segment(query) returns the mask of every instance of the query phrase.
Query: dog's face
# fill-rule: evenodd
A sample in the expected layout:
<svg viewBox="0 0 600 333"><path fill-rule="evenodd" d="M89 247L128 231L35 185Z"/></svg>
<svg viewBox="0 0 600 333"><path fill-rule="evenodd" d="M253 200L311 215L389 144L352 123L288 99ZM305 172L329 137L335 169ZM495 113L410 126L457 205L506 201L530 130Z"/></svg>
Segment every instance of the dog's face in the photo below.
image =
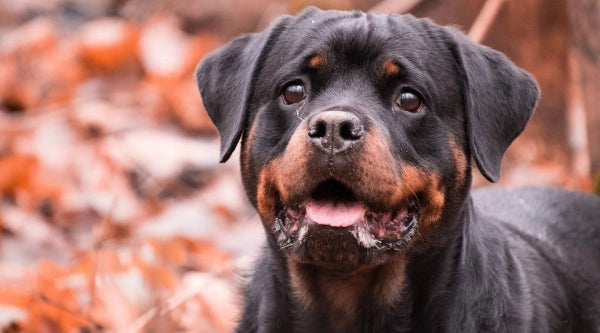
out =
<svg viewBox="0 0 600 333"><path fill-rule="evenodd" d="M207 57L199 67L197 75L205 106L220 132L222 143L222 161L226 160L242 137L241 161L244 184L249 198L259 212L273 246L278 247L290 260L338 269L354 269L361 266L380 264L402 255L416 242L423 241L458 214L470 186L470 158L474 158L483 174L492 181L498 180L501 157L508 146L524 127L536 103L538 92L535 82L501 54L470 42L458 32L409 16L364 14L359 12L322 11L312 8L295 17L285 17L264 32L239 38Z"/></svg>

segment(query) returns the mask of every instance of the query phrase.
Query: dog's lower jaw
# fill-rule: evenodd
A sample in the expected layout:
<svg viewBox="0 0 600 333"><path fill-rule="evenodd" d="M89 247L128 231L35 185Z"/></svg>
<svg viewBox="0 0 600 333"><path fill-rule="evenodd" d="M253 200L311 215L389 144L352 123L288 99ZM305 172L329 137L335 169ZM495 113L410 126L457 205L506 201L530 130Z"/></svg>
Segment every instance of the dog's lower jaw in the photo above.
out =
<svg viewBox="0 0 600 333"><path fill-rule="evenodd" d="M303 210L282 208L273 223L264 223L274 236L281 251L287 256L300 263L312 264L336 271L348 272L365 267L381 265L405 252L418 231L420 216L418 207L410 205L399 208L395 213L374 213L367 211L350 226L340 227L319 224L312 221Z"/></svg>
<svg viewBox="0 0 600 333"><path fill-rule="evenodd" d="M303 310L321 314L322 318L327 319L326 325L334 332L354 332L358 324L357 318L366 317L358 311L365 311L364 304L369 304L369 310L378 311L390 310L396 306L401 299L406 280L405 273L406 262L404 256L399 256L382 265L362 267L351 271L332 270L321 266L300 263L291 259L287 259L288 270L290 279L292 296Z"/></svg>

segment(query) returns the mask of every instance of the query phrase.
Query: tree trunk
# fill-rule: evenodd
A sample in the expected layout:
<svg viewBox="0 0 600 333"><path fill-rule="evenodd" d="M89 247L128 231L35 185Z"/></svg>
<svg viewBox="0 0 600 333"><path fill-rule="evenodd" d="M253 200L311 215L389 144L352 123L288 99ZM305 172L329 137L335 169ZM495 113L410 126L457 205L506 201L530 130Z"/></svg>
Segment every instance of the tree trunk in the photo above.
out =
<svg viewBox="0 0 600 333"><path fill-rule="evenodd" d="M600 38L598 34L600 30L600 2L596 0L569 0L569 4L572 32L574 53L580 69L580 79L584 109L586 114L588 138L588 145L590 152L591 171L594 181L594 189L596 193L600 194Z"/></svg>

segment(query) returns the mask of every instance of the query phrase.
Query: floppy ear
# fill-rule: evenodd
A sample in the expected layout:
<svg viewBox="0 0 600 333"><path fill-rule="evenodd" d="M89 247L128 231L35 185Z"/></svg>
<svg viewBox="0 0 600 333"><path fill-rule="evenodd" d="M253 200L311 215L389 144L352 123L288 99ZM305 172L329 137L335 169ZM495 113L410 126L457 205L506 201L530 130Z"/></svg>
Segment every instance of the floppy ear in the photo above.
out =
<svg viewBox="0 0 600 333"><path fill-rule="evenodd" d="M263 59L263 54L268 51L267 44L277 36L283 29L286 19L284 18L267 30L260 33L250 34L240 37L206 56L200 63L196 71L196 77L204 105L210 118L217 128L221 139L221 150L220 163L227 161L234 150L243 132L257 72Z"/></svg>
<svg viewBox="0 0 600 333"><path fill-rule="evenodd" d="M473 43L462 34L453 32L455 47L454 53L464 82L463 86L467 127L467 133L471 152L481 173L491 182L496 182L500 176L500 169L502 157L510 144L521 133L532 114L539 97L539 89L535 80L530 74L519 68L501 53L484 46Z"/></svg>

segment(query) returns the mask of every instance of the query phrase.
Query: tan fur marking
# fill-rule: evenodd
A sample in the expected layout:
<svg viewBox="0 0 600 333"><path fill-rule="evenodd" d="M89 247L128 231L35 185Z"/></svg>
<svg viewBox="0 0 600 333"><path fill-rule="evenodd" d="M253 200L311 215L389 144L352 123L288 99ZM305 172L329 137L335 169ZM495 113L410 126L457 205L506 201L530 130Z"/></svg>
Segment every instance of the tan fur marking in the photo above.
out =
<svg viewBox="0 0 600 333"><path fill-rule="evenodd" d="M307 308L315 304L317 300L313 298L308 284L313 284L318 290L312 291L322 296L320 305L328 312L328 317L336 319L332 324L337 331L347 331L354 323L354 319L359 306L362 299L367 296L371 299L379 300L379 305L390 306L400 297L405 284L405 259L401 257L390 261L384 265L373 267L365 267L349 275L329 272L325 269L308 270L305 266L294 261L289 261L288 266L291 279L292 291L298 301Z"/></svg>
<svg viewBox="0 0 600 333"><path fill-rule="evenodd" d="M430 174L429 176L430 181L428 189L425 192L427 199L428 203L427 207L423 211L423 221L425 225L429 225L434 223L440 219L442 214L443 207L445 202L445 196L443 191L439 187L439 178L435 174Z"/></svg>
<svg viewBox="0 0 600 333"><path fill-rule="evenodd" d="M318 53L311 57L308 64L309 68L313 69L317 69L322 67L327 64L327 59L325 55L321 53Z"/></svg>
<svg viewBox="0 0 600 333"><path fill-rule="evenodd" d="M405 259L403 258L396 258L380 268L380 273L374 278L377 278L377 282L374 286L374 293L377 297L375 298L382 301L382 305L388 306L392 306L395 301L399 299L405 284Z"/></svg>
<svg viewBox="0 0 600 333"><path fill-rule="evenodd" d="M278 194L279 188L277 185L276 171L279 169L280 161L276 159L267 164L267 166L259 173L259 181L257 191L257 202L259 214L265 218L267 222L273 223L275 218L275 213L276 198Z"/></svg>
<svg viewBox="0 0 600 333"><path fill-rule="evenodd" d="M242 165L242 169L245 170L249 170L250 168L249 164L250 162L250 151L255 134L258 126L258 122L256 120L252 125L245 140L244 139L243 145L240 156L240 158Z"/></svg>
<svg viewBox="0 0 600 333"><path fill-rule="evenodd" d="M404 189L402 195L407 196L414 196L418 192L424 188L425 184L425 180L420 170L413 166L407 166L402 167L401 173L402 181L402 185Z"/></svg>
<svg viewBox="0 0 600 333"><path fill-rule="evenodd" d="M276 200L279 199L286 204L290 204L290 190L303 186L310 175L307 175L305 167L309 161L310 152L308 148L311 143L305 138L306 134L306 125L302 125L296 131L289 142L283 156L270 162L260 171L257 189L257 202L259 214L268 221L274 221Z"/></svg>
<svg viewBox="0 0 600 333"><path fill-rule="evenodd" d="M450 138L449 142L450 142L451 149L454 157L456 168L457 174L457 178L460 183L464 182L466 178L467 166L467 159L463 151L459 147L454 139Z"/></svg>
<svg viewBox="0 0 600 333"><path fill-rule="evenodd" d="M399 74L400 70L399 66L392 60L388 59L384 61L384 62L381 69L381 72L383 76L394 76L398 74Z"/></svg>
<svg viewBox="0 0 600 333"><path fill-rule="evenodd" d="M421 206L421 219L426 226L440 219L445 199L443 191L439 187L440 180L437 174L420 170L413 166L403 166L401 174L404 188L409 192L404 195L414 195L415 193L422 192L425 196L425 202L420 202Z"/></svg>
<svg viewBox="0 0 600 333"><path fill-rule="evenodd" d="M366 273L365 275L361 270L348 276L335 276L327 274L321 274L317 280L319 284L319 290L329 306L330 318L337 318L333 321L333 325L336 331L345 331L347 327L351 326L356 318L356 314L360 298L366 293L369 280Z"/></svg>
<svg viewBox="0 0 600 333"><path fill-rule="evenodd" d="M302 276L300 265L299 263L293 260L288 260L288 269L290 277L292 290L293 294L301 305L306 309L313 304L313 299L306 283L306 279Z"/></svg>
<svg viewBox="0 0 600 333"><path fill-rule="evenodd" d="M360 156L361 160L356 171L355 178L360 180L364 183L366 188L378 192L382 200L393 200L394 194L397 190L396 185L400 184L400 178L396 170L395 164L395 160L391 153L391 150L386 139L379 132L370 127L368 134L368 138L365 143L364 150ZM391 202L388 204L394 204L397 202Z"/></svg>
<svg viewBox="0 0 600 333"><path fill-rule="evenodd" d="M302 124L295 132L288 143L287 147L281 160L278 171L278 184L281 185L281 194L283 202L289 202L289 193L285 190L299 187L306 183L306 178L311 176L306 174L306 166L310 161L311 152L309 148L311 144L306 138L307 128L306 124Z"/></svg>
<svg viewBox="0 0 600 333"><path fill-rule="evenodd" d="M330 323L334 326L335 331L344 331L351 326L356 315L359 300L365 293L369 286L369 282L362 270L355 272L350 275L344 275L333 273L324 269L314 268L289 260L288 265L291 281L292 291L298 302L306 308L317 305L319 310L327 312L327 317L335 319ZM316 299L314 295L320 295Z"/></svg>

